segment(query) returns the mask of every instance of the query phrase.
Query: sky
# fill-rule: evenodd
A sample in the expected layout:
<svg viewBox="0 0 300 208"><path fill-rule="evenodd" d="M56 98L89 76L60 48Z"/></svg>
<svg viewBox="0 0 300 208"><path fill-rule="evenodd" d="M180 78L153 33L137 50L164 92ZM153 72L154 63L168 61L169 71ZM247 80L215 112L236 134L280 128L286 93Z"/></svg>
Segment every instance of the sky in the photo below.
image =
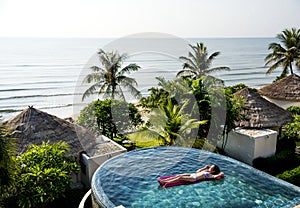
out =
<svg viewBox="0 0 300 208"><path fill-rule="evenodd" d="M107 37L120 37L137 33L148 32L153 32L166 33L184 38L189 37L199 37L203 38L216 37L274 37L284 29L293 27L300 28L300 0L25 0L0 0L0 37L92 37L96 38Z"/></svg>

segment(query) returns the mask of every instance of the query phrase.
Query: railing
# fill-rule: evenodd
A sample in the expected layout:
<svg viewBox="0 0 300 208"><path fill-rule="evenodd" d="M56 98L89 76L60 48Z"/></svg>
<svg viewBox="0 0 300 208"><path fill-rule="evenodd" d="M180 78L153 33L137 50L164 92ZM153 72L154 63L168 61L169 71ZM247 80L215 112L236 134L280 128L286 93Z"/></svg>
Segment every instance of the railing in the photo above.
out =
<svg viewBox="0 0 300 208"><path fill-rule="evenodd" d="M78 208L84 208L85 203L88 198L91 194L91 188L84 196L81 201Z"/></svg>

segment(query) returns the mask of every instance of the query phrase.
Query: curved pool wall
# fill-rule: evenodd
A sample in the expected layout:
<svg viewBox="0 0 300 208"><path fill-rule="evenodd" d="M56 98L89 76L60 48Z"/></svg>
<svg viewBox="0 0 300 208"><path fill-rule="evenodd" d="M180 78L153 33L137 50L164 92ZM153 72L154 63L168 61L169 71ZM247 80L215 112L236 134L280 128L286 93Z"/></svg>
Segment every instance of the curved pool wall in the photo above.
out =
<svg viewBox="0 0 300 208"><path fill-rule="evenodd" d="M94 200L100 207L115 207L121 205L125 207L221 207L219 208L234 207L292 207L300 203L300 188L253 168L252 167L228 157L201 150L181 147L157 147L132 151L115 157L107 161L98 168L93 177L91 186ZM207 164L217 164L225 174L227 178L217 181L206 181L195 184L178 186L165 189L160 188L157 179L159 176L193 172Z"/></svg>

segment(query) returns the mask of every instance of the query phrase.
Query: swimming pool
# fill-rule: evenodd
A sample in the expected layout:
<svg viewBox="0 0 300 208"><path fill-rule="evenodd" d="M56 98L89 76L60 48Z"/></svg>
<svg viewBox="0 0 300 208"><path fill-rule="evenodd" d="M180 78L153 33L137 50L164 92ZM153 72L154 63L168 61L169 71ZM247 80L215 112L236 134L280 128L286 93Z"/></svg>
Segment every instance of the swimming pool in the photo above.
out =
<svg viewBox="0 0 300 208"><path fill-rule="evenodd" d="M161 208L170 207L218 207L222 208L231 207L292 207L300 202L300 188L280 180L233 159L212 153L196 149L177 147L157 147L128 152L110 159L97 169L93 177L91 185L94 199L100 205L104 207L113 207L121 205L125 207L157 207ZM217 181L206 181L190 185L184 185L163 189L158 184L157 179L159 176L193 172L207 164L217 164L226 175L225 179Z"/></svg>

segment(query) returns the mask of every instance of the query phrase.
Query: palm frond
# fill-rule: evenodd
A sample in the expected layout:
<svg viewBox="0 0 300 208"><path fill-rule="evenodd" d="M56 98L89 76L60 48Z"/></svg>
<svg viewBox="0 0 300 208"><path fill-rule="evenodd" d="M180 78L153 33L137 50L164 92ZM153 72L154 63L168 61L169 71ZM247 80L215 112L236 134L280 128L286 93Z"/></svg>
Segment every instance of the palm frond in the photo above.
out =
<svg viewBox="0 0 300 208"><path fill-rule="evenodd" d="M210 66L213 60L219 55L220 55L220 52L213 52L215 53L211 54L207 60L207 65Z"/></svg>
<svg viewBox="0 0 300 208"><path fill-rule="evenodd" d="M82 97L82 101L83 101L88 97L93 94L94 94L94 93L99 86L99 83L96 83L94 84L87 89L83 94Z"/></svg>
<svg viewBox="0 0 300 208"><path fill-rule="evenodd" d="M98 94L104 94L104 97L114 98L115 94L123 98L125 98L120 85L123 82L122 86L124 86L132 90L133 94L139 96L138 92L134 87L129 85L136 85L137 87L137 83L134 78L129 78L124 75L125 73L129 73L133 71L137 71L140 67L135 64L130 64L125 67L121 69L121 65L126 58L127 58L127 54L120 54L116 51L109 52L105 52L103 49L99 49L98 53L100 61L102 65L101 67L97 66L92 66L91 69L94 73L89 74L84 78L83 83L89 83L96 82L96 84L88 89L84 95L83 100L87 96L93 92L93 93L99 88Z"/></svg>
<svg viewBox="0 0 300 208"><path fill-rule="evenodd" d="M214 70L206 70L209 69L211 65L213 60L221 53L219 52L215 52L208 57L207 49L202 42L200 43L196 43L196 45L194 46L190 44L189 45L193 51L188 53L188 57L184 57L184 56L179 57L180 60L184 61L183 68L184 69L189 69L192 71L181 71L177 73L177 76L188 75L194 78L195 79L199 78ZM218 67L215 69L219 69L219 70L223 69L227 70L229 68L227 67ZM190 72L193 71L193 73Z"/></svg>
<svg viewBox="0 0 300 208"><path fill-rule="evenodd" d="M266 73L269 74L271 73L277 68L281 65L282 65L282 64L284 61L284 59L281 59L276 62L271 66L269 68Z"/></svg>
<svg viewBox="0 0 300 208"><path fill-rule="evenodd" d="M210 73L223 70L229 71L231 69L228 67L213 67L215 68L207 69L206 72Z"/></svg>
<svg viewBox="0 0 300 208"><path fill-rule="evenodd" d="M176 76L179 77L183 77L196 76L196 73L193 71L189 69L187 70L182 70L178 72Z"/></svg>
<svg viewBox="0 0 300 208"><path fill-rule="evenodd" d="M123 74L135 71L138 71L141 67L136 64L130 64L120 70L118 74L119 75L123 75Z"/></svg>
<svg viewBox="0 0 300 208"><path fill-rule="evenodd" d="M196 70L197 69L197 65L189 58L182 56L178 58L181 60L186 62L183 64L183 69L188 68L192 70Z"/></svg>
<svg viewBox="0 0 300 208"><path fill-rule="evenodd" d="M102 72L106 71L102 68L97 66L93 66L89 68L94 72Z"/></svg>
<svg viewBox="0 0 300 208"><path fill-rule="evenodd" d="M93 73L86 75L87 76L83 79L83 83L87 83L98 82L101 80L102 80L103 76L102 74L98 73Z"/></svg>
<svg viewBox="0 0 300 208"><path fill-rule="evenodd" d="M133 86L134 82L137 85L136 81L133 78L125 77L122 80L122 82L120 82L120 85L126 87L124 88L128 89L131 94L132 95L136 97L136 98L140 98L141 96L141 95L140 91Z"/></svg>

